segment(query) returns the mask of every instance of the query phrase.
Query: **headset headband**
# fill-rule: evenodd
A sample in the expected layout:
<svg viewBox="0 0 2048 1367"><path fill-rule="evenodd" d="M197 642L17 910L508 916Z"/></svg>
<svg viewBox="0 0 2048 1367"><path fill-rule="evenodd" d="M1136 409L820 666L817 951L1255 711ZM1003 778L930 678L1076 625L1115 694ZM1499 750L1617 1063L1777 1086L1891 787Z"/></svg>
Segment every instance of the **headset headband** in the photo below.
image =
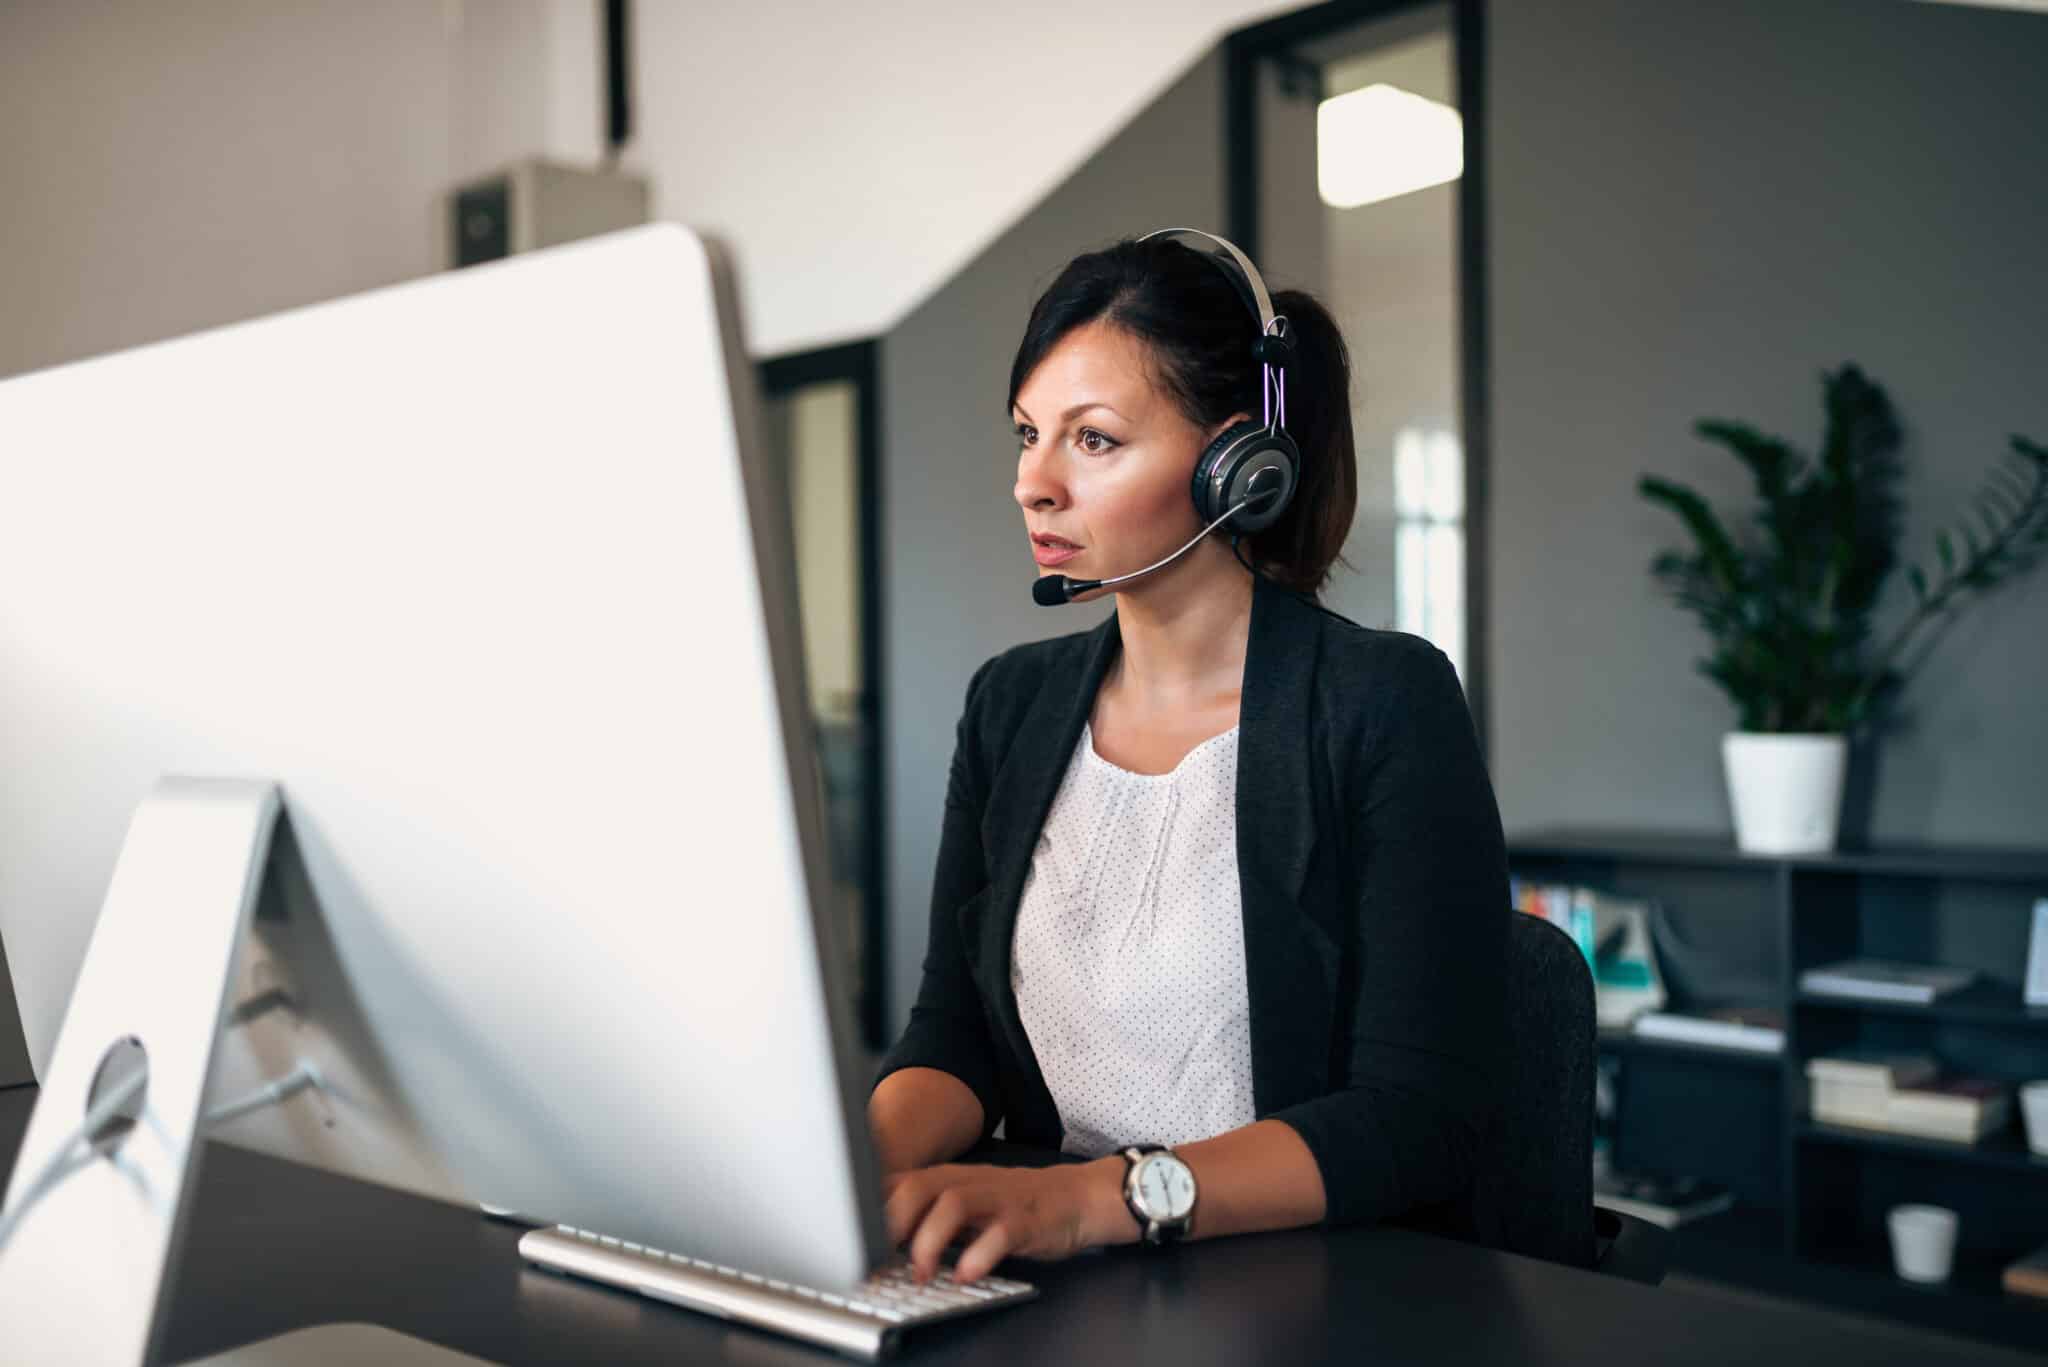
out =
<svg viewBox="0 0 2048 1367"><path fill-rule="evenodd" d="M1140 243L1161 237L1174 240L1213 258L1218 258L1220 249L1236 267L1235 272L1225 269L1259 320L1261 334L1265 336L1286 336L1287 319L1275 315L1267 289L1256 267L1240 249L1228 240L1202 230L1187 228L1168 228L1150 232L1137 239Z"/></svg>
<svg viewBox="0 0 2048 1367"><path fill-rule="evenodd" d="M1159 237L1176 241L1208 257L1231 279L1259 319L1261 335L1252 347L1253 357L1261 363L1261 385L1265 427L1270 434L1283 434L1286 413L1284 368L1295 345L1287 318L1275 314L1264 281L1248 257L1230 241L1198 229L1170 228L1151 231L1136 240L1142 243Z"/></svg>

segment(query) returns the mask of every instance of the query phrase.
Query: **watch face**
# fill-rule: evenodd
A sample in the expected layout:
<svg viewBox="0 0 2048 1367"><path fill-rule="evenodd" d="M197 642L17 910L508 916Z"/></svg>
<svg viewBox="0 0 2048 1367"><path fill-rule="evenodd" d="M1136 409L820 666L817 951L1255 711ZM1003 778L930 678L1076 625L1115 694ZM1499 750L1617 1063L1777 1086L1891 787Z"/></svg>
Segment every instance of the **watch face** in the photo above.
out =
<svg viewBox="0 0 2048 1367"><path fill-rule="evenodd" d="M1192 1173L1183 1162L1168 1153L1148 1155L1138 1167L1136 1185L1139 1202L1154 1219L1174 1221L1186 1218L1195 1202L1195 1186Z"/></svg>

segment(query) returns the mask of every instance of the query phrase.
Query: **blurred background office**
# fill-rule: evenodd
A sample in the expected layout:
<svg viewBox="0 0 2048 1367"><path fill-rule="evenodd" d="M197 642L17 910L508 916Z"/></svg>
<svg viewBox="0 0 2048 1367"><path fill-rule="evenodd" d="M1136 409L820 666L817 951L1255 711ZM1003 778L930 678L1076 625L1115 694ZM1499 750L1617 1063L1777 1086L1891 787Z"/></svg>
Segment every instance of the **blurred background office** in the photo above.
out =
<svg viewBox="0 0 2048 1367"><path fill-rule="evenodd" d="M2016 432L2047 443L2048 6L1900 0L1346 0L1315 6L1199 0L1003 7L915 0L884 6L503 0L16 2L0 23L0 377L392 283L642 217L688 220L730 242L793 523L846 969L870 1044L897 1030L916 984L953 726L972 669L1011 643L1090 627L1107 607L1035 608L1004 400L1009 361L1032 299L1075 252L1162 225L1222 230L1276 282L1328 298L1353 347L1361 501L1329 604L1362 624L1426 634L1456 662L1486 749L1523 888L1569 887L1653 909L1666 1008L1704 1008L1747 996L1778 1013L1779 1049L1741 1057L1606 1032L1605 1151L1664 1179L1695 1178L1727 1209L1685 1226L1679 1274L2018 1344L2048 1343L2048 1312L2006 1289L2003 1269L2048 1237L2048 1161L2027 1147L2017 1104L1993 1134L1965 1147L1842 1133L1809 1114L1803 1056L1870 1048L1929 1053L2011 1084L2048 1076L2048 1013L2023 998L2033 907L2048 891L2048 573L1978 585L1876 734L1857 733L1836 841L1806 863L1737 855L1722 736L1744 727L1729 696L1695 668L1709 642L1649 569L1686 531L1637 487L1653 471L1699 491L1742 539L1756 538L1754 473L1693 426L1720 417L1819 452L1824 377L1853 362L1897 407L1897 552L1941 581L1937 531L1959 526ZM1969 969L1972 995L1923 1017L1856 1011L1803 995L1795 975L1828 959L1875 952ZM1892 1277L1885 1213L1916 1198L1962 1212L1955 1274L1931 1290ZM1897 573L1873 608L1874 640L1908 622L1919 600Z"/></svg>

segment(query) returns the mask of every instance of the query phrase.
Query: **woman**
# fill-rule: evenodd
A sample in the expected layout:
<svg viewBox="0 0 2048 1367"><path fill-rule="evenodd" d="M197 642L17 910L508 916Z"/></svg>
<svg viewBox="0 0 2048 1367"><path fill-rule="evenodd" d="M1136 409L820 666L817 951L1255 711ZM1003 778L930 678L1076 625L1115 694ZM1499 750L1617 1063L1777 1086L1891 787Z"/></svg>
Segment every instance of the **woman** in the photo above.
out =
<svg viewBox="0 0 2048 1367"><path fill-rule="evenodd" d="M1420 637L1359 627L1314 603L1351 525L1356 494L1347 350L1327 310L1302 292L1281 292L1262 313L1263 283L1238 254L1191 250L1183 233L1124 242L1073 260L1035 304L1011 372L1010 409L1020 443L1014 494L1041 570L1102 579L1148 567L1198 537L1188 555L1117 587L1115 613L1095 630L1013 648L982 665L969 685L950 773L922 984L908 1027L885 1061L868 1112L885 1178L888 1226L922 1280L958 1241L957 1279L984 1276L1003 1256L1058 1257L1094 1246L1392 1218L1487 1239L1491 1218L1472 1198L1506 1046L1501 1005L1509 897L1499 816L1453 667ZM1267 408L1263 359L1285 361L1284 413L1301 462L1291 496L1264 478L1207 537L1190 481L1212 440ZM952 1163L1003 1124L1006 1138L1090 1160L1040 1169Z"/></svg>

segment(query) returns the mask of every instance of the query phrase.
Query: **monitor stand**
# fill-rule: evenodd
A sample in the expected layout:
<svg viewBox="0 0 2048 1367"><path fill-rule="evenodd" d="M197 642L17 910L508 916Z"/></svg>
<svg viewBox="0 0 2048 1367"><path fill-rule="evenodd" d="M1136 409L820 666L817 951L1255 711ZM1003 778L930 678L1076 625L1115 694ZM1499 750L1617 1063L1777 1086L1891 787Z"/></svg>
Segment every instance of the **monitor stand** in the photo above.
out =
<svg viewBox="0 0 2048 1367"><path fill-rule="evenodd" d="M137 809L128 829L11 1177L0 1225L0 1324L6 1325L11 1359L139 1365L159 1358L196 1164L207 1126L203 1110L237 959L269 868L282 805L276 784L260 780L171 778L162 779ZM388 1362L452 1367L477 1361L389 1331L347 1324L294 1332L210 1361L235 1364ZM282 1079L272 1098L310 1085L306 1076ZM99 1113L95 1131L83 1133L89 1111Z"/></svg>

